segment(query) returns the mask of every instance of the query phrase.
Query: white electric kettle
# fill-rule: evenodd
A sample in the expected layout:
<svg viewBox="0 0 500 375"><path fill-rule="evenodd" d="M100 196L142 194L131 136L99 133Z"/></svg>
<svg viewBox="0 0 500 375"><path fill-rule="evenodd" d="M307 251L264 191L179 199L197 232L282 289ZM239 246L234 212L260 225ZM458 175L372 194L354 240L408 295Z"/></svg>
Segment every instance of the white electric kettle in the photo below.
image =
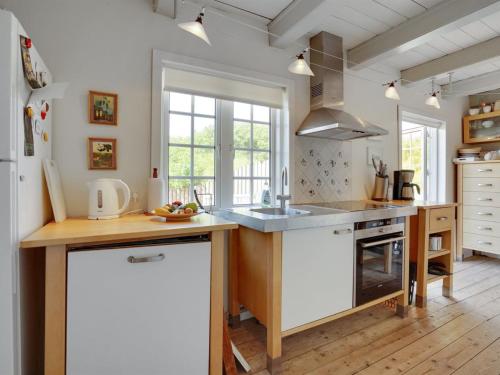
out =
<svg viewBox="0 0 500 375"><path fill-rule="evenodd" d="M122 180L116 179L98 179L87 183L89 190L89 212L88 219L96 220L117 218L127 209L130 202L131 195L129 187ZM118 190L122 190L124 195L124 200L123 205L119 208L119 203Z"/></svg>

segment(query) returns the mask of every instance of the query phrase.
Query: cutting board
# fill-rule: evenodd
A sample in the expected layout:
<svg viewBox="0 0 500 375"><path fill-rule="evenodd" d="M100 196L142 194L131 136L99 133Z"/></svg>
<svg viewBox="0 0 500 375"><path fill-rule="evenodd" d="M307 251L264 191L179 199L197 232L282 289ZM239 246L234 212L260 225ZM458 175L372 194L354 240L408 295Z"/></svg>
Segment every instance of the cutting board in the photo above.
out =
<svg viewBox="0 0 500 375"><path fill-rule="evenodd" d="M65 203L61 181L58 169L55 161L48 159L43 159L43 166L46 180L50 197L55 220L57 222L61 222L65 220L67 216Z"/></svg>

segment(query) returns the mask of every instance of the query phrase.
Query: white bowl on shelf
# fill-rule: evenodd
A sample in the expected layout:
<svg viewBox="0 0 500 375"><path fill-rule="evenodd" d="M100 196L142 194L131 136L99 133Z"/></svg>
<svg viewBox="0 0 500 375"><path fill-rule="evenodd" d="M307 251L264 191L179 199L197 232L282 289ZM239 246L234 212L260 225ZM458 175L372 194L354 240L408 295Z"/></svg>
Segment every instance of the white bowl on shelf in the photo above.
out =
<svg viewBox="0 0 500 375"><path fill-rule="evenodd" d="M475 115L479 114L479 110L480 112L479 108L470 108L468 111L470 116L471 115Z"/></svg>
<svg viewBox="0 0 500 375"><path fill-rule="evenodd" d="M490 120L487 120L482 122L482 127L485 128L490 128L494 126L494 121Z"/></svg>
<svg viewBox="0 0 500 375"><path fill-rule="evenodd" d="M487 113L491 112L491 106L489 105L485 106L483 108L483 113Z"/></svg>

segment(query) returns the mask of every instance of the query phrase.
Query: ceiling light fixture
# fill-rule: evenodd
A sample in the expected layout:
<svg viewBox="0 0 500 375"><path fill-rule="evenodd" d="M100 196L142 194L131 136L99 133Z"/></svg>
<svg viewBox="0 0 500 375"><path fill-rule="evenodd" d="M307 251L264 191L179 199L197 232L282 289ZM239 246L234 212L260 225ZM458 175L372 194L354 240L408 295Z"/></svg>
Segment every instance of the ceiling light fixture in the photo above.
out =
<svg viewBox="0 0 500 375"><path fill-rule="evenodd" d="M432 94L425 100L425 104L433 107L437 109L440 109L440 104L437 95L440 92L434 90L434 78L432 81Z"/></svg>
<svg viewBox="0 0 500 375"><path fill-rule="evenodd" d="M395 83L398 81L396 80L391 82L390 82L383 85L384 86L388 86L385 91L385 97L391 99L396 100L400 100L400 97L395 86Z"/></svg>
<svg viewBox="0 0 500 375"><path fill-rule="evenodd" d="M314 76L314 74L305 60L304 55L309 49L310 48L306 48L305 50L296 56L296 60L291 63L288 67L289 72L296 74L303 75Z"/></svg>
<svg viewBox="0 0 500 375"><path fill-rule="evenodd" d="M207 35L203 25L203 18L205 14L205 8L202 9L195 21L188 22L177 24L180 28L196 36L204 41L211 46L211 43Z"/></svg>

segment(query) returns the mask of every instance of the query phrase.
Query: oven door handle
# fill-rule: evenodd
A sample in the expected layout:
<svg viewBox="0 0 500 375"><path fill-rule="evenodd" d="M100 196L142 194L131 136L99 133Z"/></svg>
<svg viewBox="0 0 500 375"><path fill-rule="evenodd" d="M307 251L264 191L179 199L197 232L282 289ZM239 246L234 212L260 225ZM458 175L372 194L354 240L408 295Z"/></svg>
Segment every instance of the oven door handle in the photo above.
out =
<svg viewBox="0 0 500 375"><path fill-rule="evenodd" d="M403 240L407 237L404 236L400 236L402 237L389 238L384 240L369 242L360 242L360 246L363 248L367 248L375 246L380 245L386 244Z"/></svg>

